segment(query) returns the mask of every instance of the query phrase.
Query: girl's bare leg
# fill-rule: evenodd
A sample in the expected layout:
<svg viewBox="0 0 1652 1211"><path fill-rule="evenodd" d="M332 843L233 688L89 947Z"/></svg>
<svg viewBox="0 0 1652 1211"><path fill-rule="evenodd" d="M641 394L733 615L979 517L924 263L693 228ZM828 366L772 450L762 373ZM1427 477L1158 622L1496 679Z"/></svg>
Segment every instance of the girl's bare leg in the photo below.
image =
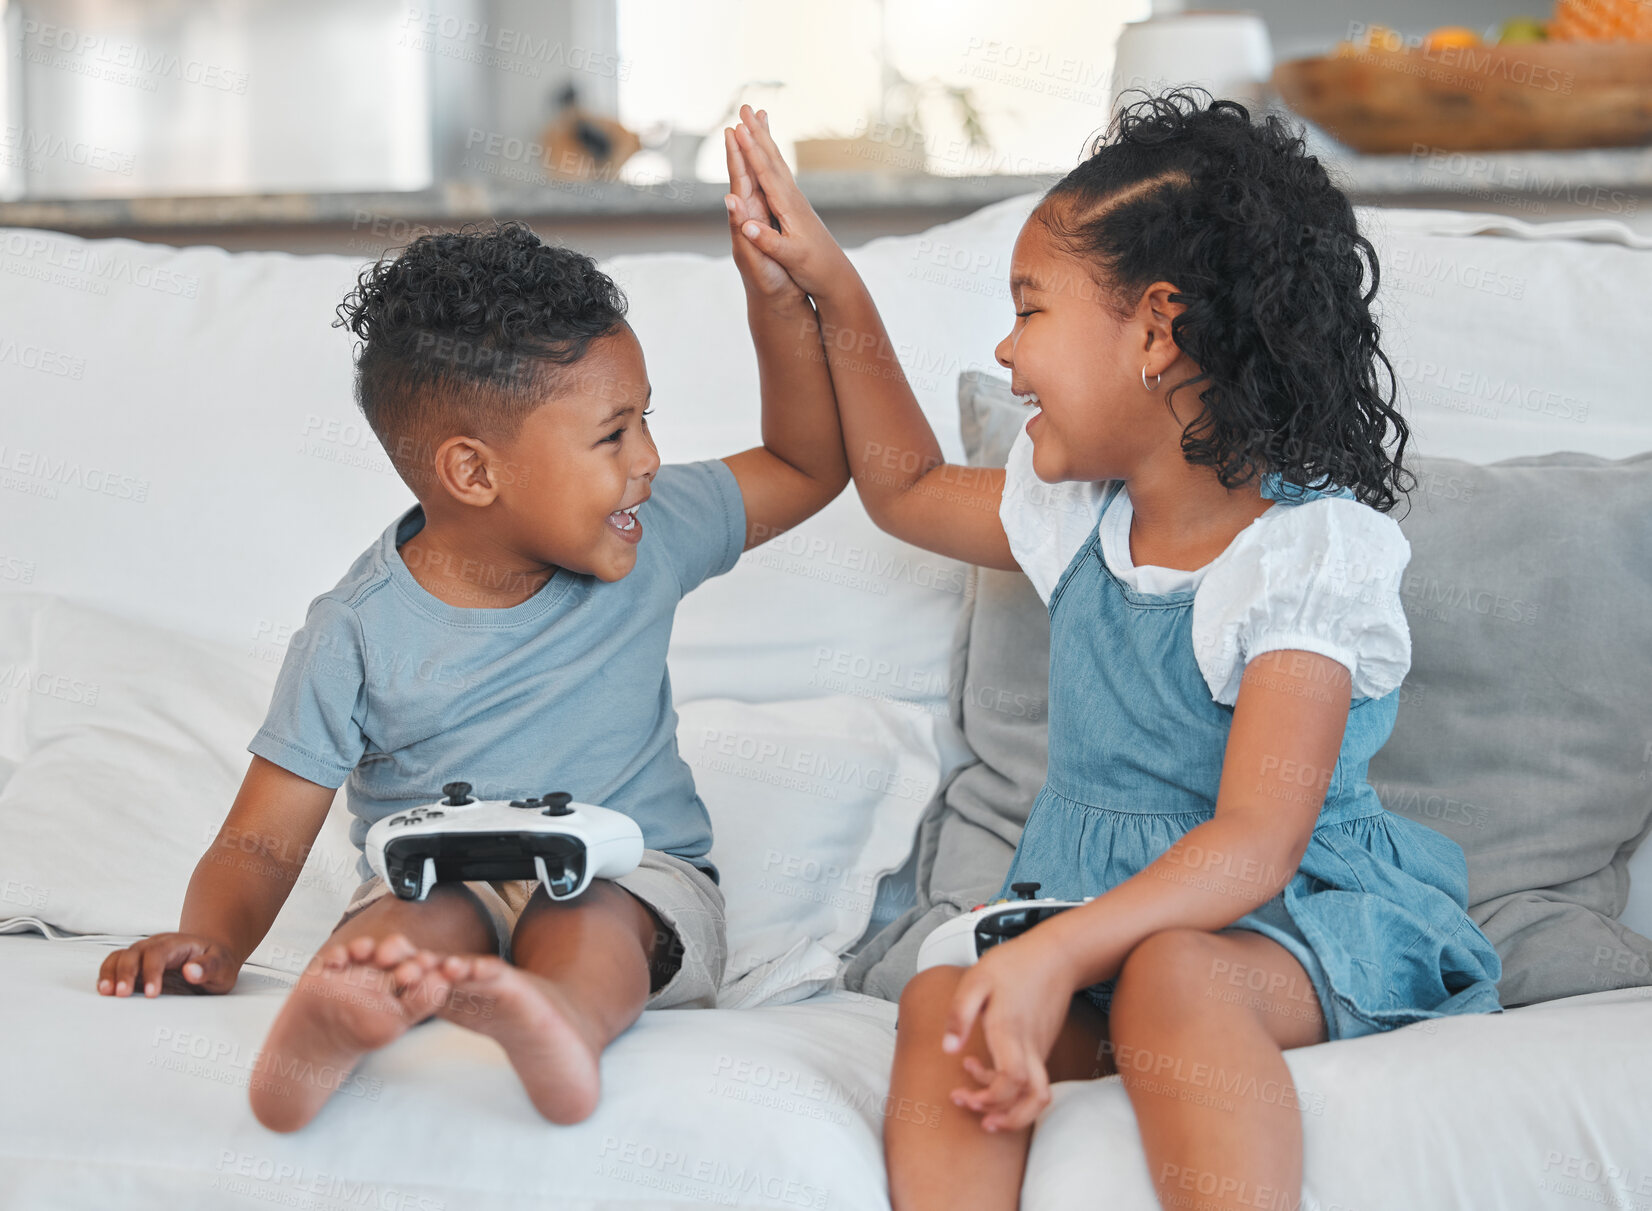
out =
<svg viewBox="0 0 1652 1211"><path fill-rule="evenodd" d="M1302 1105L1281 1051L1322 1041L1327 1037L1318 999L1304 969L1281 945L1253 931L1211 932L1173 928L1147 937L1130 953L1121 969L1109 1016L1114 1059L1131 1100L1161 1206L1176 1211L1250 1211L1298 1206L1302 1179Z"/></svg>
<svg viewBox="0 0 1652 1211"><path fill-rule="evenodd" d="M410 999L402 994L425 970L416 957L422 947L428 952L495 950L493 927L483 907L469 890L458 884L438 884L423 901L404 901L392 894L382 897L339 926L317 953L289 995L270 1030L248 1085L252 1112L265 1127L282 1132L294 1131L308 1123L346 1079L363 1054L384 1046L436 1011L436 1001Z"/></svg>
<svg viewBox="0 0 1652 1211"><path fill-rule="evenodd" d="M883 1138L893 1211L921 1211L932 1208L948 1211L1012 1211L1017 1205L1033 1128L987 1133L981 1126L982 1115L951 1103L951 1090L978 1084L962 1067L966 1054L991 1062L979 1019L963 1049L950 1055L940 1048L946 1017L964 968L945 966L920 971L906 986L899 1005L896 1048ZM1083 1079L1111 1074L1106 1016L1081 997L1074 997L1067 1020L1045 1063L1050 1081Z"/></svg>

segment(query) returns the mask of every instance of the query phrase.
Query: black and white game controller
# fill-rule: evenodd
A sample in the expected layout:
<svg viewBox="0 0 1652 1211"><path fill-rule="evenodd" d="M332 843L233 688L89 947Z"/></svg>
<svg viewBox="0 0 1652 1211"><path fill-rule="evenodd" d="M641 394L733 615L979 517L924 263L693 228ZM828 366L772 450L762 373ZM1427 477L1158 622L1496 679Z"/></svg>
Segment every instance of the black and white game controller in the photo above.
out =
<svg viewBox="0 0 1652 1211"><path fill-rule="evenodd" d="M1020 936L1044 920L1094 899L1072 900L1033 899L1041 884L1034 882L1017 882L1011 888L1020 899L1000 899L981 905L940 925L926 937L920 947L916 970L943 965L972 966L988 949Z"/></svg>
<svg viewBox="0 0 1652 1211"><path fill-rule="evenodd" d="M400 899L423 901L436 882L537 878L553 900L567 900L580 895L595 877L613 878L636 869L645 850L641 830L632 817L603 807L574 802L565 791L510 801L477 801L466 782L444 784L440 802L395 813L371 825L364 846L369 863Z"/></svg>

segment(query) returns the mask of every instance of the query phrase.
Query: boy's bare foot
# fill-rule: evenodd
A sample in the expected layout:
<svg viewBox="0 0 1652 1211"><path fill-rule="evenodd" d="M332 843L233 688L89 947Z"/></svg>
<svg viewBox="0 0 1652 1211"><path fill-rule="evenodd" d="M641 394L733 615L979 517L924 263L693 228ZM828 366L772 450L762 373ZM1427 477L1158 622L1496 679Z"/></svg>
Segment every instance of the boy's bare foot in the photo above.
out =
<svg viewBox="0 0 1652 1211"><path fill-rule="evenodd" d="M438 1003L437 1014L445 1019L491 1037L502 1046L536 1109L548 1120L565 1125L580 1122L594 1112L600 1093L599 1063L602 1046L593 1040L563 993L552 981L518 968L493 955L448 955L432 967L423 988L416 983L412 993L427 1003Z"/></svg>
<svg viewBox="0 0 1652 1211"><path fill-rule="evenodd" d="M270 1030L249 1084L249 1097L254 1114L265 1127L286 1133L305 1126L349 1076L360 1056L391 1043L413 1025L431 1016L438 1008L424 996L409 996L410 984L435 963L435 955L420 951L400 933L377 939L365 934L322 948L293 988Z"/></svg>

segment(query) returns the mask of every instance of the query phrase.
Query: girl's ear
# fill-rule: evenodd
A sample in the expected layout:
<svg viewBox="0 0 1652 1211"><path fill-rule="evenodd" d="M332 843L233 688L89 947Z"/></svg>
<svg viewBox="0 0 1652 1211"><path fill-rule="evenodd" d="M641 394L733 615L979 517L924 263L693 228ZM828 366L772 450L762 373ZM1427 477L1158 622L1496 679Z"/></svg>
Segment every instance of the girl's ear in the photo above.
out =
<svg viewBox="0 0 1652 1211"><path fill-rule="evenodd" d="M1146 374L1162 373L1174 363L1180 352L1175 342L1172 331L1172 321L1185 310L1185 302L1173 301L1172 297L1180 293L1173 283L1161 281L1152 284L1144 291L1138 309L1138 318L1144 325L1142 353L1147 360Z"/></svg>

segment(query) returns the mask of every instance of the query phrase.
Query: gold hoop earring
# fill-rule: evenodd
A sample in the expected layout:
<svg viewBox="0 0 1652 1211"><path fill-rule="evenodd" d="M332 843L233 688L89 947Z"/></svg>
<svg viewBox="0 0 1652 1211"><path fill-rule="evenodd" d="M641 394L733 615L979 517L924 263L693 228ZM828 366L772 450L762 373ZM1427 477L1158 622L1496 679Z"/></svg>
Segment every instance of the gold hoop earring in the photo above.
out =
<svg viewBox="0 0 1652 1211"><path fill-rule="evenodd" d="M1149 391L1155 391L1158 387L1162 379L1162 373L1155 375L1154 383L1150 386L1148 385L1145 374L1145 363L1141 369L1141 376L1143 388Z"/></svg>

